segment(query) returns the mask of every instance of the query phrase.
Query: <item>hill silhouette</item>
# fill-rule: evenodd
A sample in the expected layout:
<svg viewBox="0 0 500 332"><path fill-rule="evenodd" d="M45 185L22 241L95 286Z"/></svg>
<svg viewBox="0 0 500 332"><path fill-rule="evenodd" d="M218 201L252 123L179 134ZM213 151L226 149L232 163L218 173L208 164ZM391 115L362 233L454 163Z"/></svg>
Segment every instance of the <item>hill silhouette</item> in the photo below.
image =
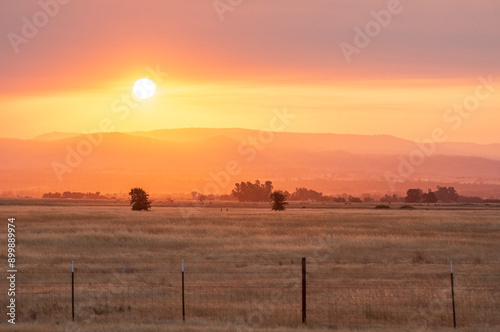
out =
<svg viewBox="0 0 500 332"><path fill-rule="evenodd" d="M313 151L333 151L342 150L357 154L374 154L391 155L408 153L416 147L415 142L388 135L363 135L320 133L290 133L280 132L274 134L273 144L279 145L293 143L295 147ZM196 142L215 137L225 137L240 142L244 140L249 136L255 135L257 131L248 129L232 128L185 128L181 129L165 129L149 131L141 131L131 132L125 134L158 140L174 142ZM452 142L443 142L437 144L435 153L445 155L474 156L500 160L500 144L483 144ZM81 136L77 133L70 133L55 132L36 136L33 140L49 141Z"/></svg>
<svg viewBox="0 0 500 332"><path fill-rule="evenodd" d="M287 133L267 133L265 142L259 141L258 131L234 128L226 129L188 128L126 133L102 133L102 142L97 145L90 144L87 136L70 133L53 133L42 135L30 140L0 139L0 154L4 157L0 169L1 190L38 190L46 192L58 190L116 192L129 190L130 186L142 186L158 192L189 192L195 188L202 192L205 183L212 181L226 182L226 177L213 176L225 171L229 162L238 162L239 174L229 176L229 185L220 187L222 193L230 191L235 182L258 179L270 179L277 185L286 189L304 186L334 194L339 191L356 193L374 191L386 193L389 189L384 177L387 172L397 174L402 158L406 158L419 147L414 142L386 135L354 135ZM469 187L463 194L497 195L496 185L500 184L500 149L498 144L483 145L468 143L439 143L434 153L425 159L423 163L398 186L399 191L414 181L421 182L462 184ZM57 177L53 168L54 163L66 164L69 151L76 151L80 143L92 149L71 171L64 174L62 180ZM250 137L256 137L258 144L255 148Z"/></svg>

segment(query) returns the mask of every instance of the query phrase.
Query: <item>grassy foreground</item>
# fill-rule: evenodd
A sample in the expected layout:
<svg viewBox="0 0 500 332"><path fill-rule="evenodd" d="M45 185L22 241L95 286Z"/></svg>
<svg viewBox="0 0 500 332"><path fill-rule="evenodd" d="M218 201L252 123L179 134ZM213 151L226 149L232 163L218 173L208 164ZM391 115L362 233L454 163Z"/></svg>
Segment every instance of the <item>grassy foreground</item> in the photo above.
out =
<svg viewBox="0 0 500 332"><path fill-rule="evenodd" d="M100 331L171 331L261 331L378 329L417 330L424 328L440 330L450 327L451 315L449 260L455 263L458 326L469 330L498 328L500 264L500 210L494 206L416 206L417 210L375 210L372 205L360 205L356 208L342 206L296 205L284 212L272 212L267 205L232 205L154 206L150 212L133 212L124 204L109 204L75 201L61 206L45 200L35 200L27 205L0 205L2 219L16 217L17 252L19 299L18 331ZM301 327L301 257L307 257L308 309L308 327ZM69 284L71 261L75 261L76 272L77 320L71 324ZM181 322L180 289L180 260L186 261L186 323ZM0 329L13 329L2 321ZM5 261L6 251L2 250L0 255Z"/></svg>

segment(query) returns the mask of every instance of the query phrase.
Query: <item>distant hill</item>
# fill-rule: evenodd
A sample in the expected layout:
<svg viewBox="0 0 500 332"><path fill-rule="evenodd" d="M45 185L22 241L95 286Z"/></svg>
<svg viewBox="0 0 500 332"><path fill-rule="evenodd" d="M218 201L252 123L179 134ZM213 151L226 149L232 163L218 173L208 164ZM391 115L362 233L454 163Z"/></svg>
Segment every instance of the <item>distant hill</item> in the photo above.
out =
<svg viewBox="0 0 500 332"><path fill-rule="evenodd" d="M79 136L82 134L80 133L73 133L57 132L53 132L51 133L47 133L39 135L33 138L32 140L45 141L57 140L62 139Z"/></svg>
<svg viewBox="0 0 500 332"><path fill-rule="evenodd" d="M341 150L357 154L379 154L384 155L407 154L417 147L415 142L388 135L368 135L301 133L288 133L280 132L274 134L273 144L282 145L293 143L296 148L313 151L336 151ZM192 142L201 141L215 137L226 137L241 142L251 136L255 136L258 131L238 128L186 128L182 129L165 129L149 131L140 131L125 133L129 135L150 138L157 140L175 142ZM444 142L436 145L435 155L474 156L500 160L500 144L483 144L452 142ZM74 137L81 135L77 133L54 132L37 136L32 140L48 141Z"/></svg>
<svg viewBox="0 0 500 332"><path fill-rule="evenodd" d="M0 153L2 160L0 167L0 191L27 189L49 191L61 190L115 192L128 189L132 186L145 186L157 192L189 192L196 188L201 192L207 182L217 182L221 192L229 192L235 182L246 180L269 179L282 187L290 189L300 186L308 186L326 193L351 192L387 192L389 187L385 180L386 172L398 173L402 158L406 158L419 147L414 142L386 135L348 135L292 133L268 133L263 136L264 142L260 141L258 131L243 129L223 129L189 128L127 133L107 133L102 135L102 142L96 146L90 144L86 136L72 133L53 133L42 135L30 140L0 139ZM423 183L422 187L443 183L461 184L469 190L467 194L500 195L493 186L500 184L500 148L498 144L484 145L465 143L443 143L436 146L436 151L411 173L397 188L401 190L412 183ZM79 147L85 154L77 164L59 180L53 168L54 164L66 165L68 157L74 164L75 158L74 153ZM238 163L238 171L226 177L229 163Z"/></svg>

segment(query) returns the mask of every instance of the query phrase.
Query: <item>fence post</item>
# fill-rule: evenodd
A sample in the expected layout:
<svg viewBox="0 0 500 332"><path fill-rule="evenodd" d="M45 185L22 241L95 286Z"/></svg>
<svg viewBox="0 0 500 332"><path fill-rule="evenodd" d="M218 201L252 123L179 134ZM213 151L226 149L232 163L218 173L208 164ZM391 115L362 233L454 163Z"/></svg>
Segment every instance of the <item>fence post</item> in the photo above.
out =
<svg viewBox="0 0 500 332"><path fill-rule="evenodd" d="M306 257L303 257L302 260L302 323L305 324L306 322Z"/></svg>
<svg viewBox="0 0 500 332"><path fill-rule="evenodd" d="M184 260L182 260L182 309L183 321L185 321L185 305L184 288Z"/></svg>
<svg viewBox="0 0 500 332"><path fill-rule="evenodd" d="M452 299L453 317L453 325L455 329L456 327L456 320L455 309L454 292L453 268L452 261L450 261L451 279L451 289Z"/></svg>
<svg viewBox="0 0 500 332"><path fill-rule="evenodd" d="M73 322L75 320L74 303L74 261L72 261L72 318Z"/></svg>

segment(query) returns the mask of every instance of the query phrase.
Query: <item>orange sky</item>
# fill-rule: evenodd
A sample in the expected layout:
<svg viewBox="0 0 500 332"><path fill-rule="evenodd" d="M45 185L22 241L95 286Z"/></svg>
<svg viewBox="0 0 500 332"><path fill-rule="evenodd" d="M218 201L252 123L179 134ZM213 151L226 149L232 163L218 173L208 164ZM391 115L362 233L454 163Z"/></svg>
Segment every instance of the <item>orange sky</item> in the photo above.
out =
<svg viewBox="0 0 500 332"><path fill-rule="evenodd" d="M0 51L0 123L1 137L29 138L50 131L84 132L97 129L101 118L112 118L118 131L127 131L190 127L236 127L260 129L268 125L273 109L286 107L298 117L285 131L367 134L388 134L411 139L425 139L435 127L443 127L449 134L449 140L485 143L500 142L498 132L500 97L500 83L494 83L488 93L472 111L461 114L447 110L475 96L480 76L499 82L498 61L500 50L497 19L500 3L491 1L475 3L468 1L401 1L398 11L378 34L348 62L340 47L341 43L354 44L355 29L375 20L372 11L386 10L392 1L351 2L346 0L309 2L296 0L246 1L224 13L222 22L211 0L182 1L151 0L146 3L124 0L101 2L96 1L72 2L59 6L56 13L25 43L13 47L12 34L23 36L24 22L33 20L42 9L37 1L9 2L0 13ZM124 104L122 94L129 95L135 79L150 76L146 67L157 68L169 73L158 85L158 93L151 99L137 104L125 119L120 119L116 109ZM56 0L44 0L53 5Z"/></svg>

